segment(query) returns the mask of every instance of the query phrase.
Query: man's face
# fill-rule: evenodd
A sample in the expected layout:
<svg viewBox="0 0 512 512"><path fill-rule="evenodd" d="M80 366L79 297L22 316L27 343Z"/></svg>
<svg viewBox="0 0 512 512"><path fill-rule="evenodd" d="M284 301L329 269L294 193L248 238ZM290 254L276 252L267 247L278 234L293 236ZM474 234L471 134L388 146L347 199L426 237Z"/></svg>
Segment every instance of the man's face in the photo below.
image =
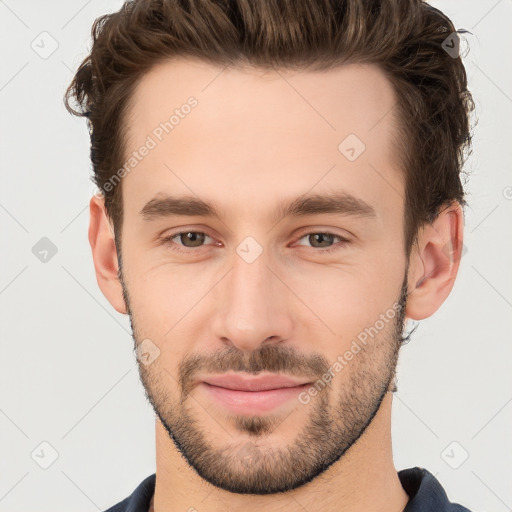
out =
<svg viewBox="0 0 512 512"><path fill-rule="evenodd" d="M378 410L395 373L404 316L407 264L403 248L404 184L392 146L394 96L391 85L376 67L352 65L321 73L223 69L186 59L159 65L143 78L134 96L129 119L128 154L146 144L151 149L123 179L122 279L136 344L150 359L140 358L139 369L145 389L159 419L182 454L199 475L216 486L237 493L267 494L293 489L309 481L339 459L362 435ZM211 376L235 373L244 377L281 374L309 384L275 405L256 404L257 396L246 392L239 405L226 405L226 392L216 393L203 381ZM160 201L170 197L199 200L214 205L218 217L190 208L179 213L174 206ZM321 200L286 215L280 206L312 195ZM337 210L320 208L322 200L337 195ZM177 108L180 112L173 128L161 128ZM193 108L181 108L191 96L198 102Z"/></svg>

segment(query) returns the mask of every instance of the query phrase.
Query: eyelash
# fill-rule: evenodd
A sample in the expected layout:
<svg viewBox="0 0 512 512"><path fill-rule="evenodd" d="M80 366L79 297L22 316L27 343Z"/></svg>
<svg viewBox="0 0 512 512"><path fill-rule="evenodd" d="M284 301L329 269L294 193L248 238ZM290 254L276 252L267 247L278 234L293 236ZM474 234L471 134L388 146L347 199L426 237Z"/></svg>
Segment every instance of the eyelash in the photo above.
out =
<svg viewBox="0 0 512 512"><path fill-rule="evenodd" d="M350 242L349 240L337 234L326 231L311 231L303 234L296 240L299 241L310 235L315 234L329 235L340 240L338 243L328 248L318 248L310 247L318 250L315 252L326 253L330 253L339 250ZM186 230L184 231L177 232L166 236L161 239L161 244L167 244L172 251L184 253L189 253L204 246L204 245L197 248L190 248L178 249L179 244L172 242L173 239L183 234L190 233L195 233L204 234L207 236L211 236L206 233L201 231Z"/></svg>

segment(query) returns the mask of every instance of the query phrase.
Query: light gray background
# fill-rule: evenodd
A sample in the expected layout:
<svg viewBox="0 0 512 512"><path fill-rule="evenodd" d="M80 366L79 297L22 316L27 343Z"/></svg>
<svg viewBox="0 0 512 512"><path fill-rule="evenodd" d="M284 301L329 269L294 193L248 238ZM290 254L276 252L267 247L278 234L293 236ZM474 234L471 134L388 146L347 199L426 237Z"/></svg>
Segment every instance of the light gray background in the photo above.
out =
<svg viewBox="0 0 512 512"><path fill-rule="evenodd" d="M10 512L72 510L79 512L103 510L130 494L143 478L155 471L154 417L138 379L128 319L114 311L97 287L88 240L88 201L95 188L90 180L89 143L85 120L73 118L63 109L62 94L90 45L90 28L95 17L121 7L121 0L57 1L0 0L0 166L1 170L0 207L2 259L0 277L1 344L0 361L0 510ZM471 173L465 234L466 251L452 295L432 318L422 322L411 342L402 349L393 411L393 445L397 470L418 465L427 468L441 481L451 500L467 505L474 511L512 511L512 353L511 334L512 302L512 190L511 155L512 79L510 66L512 1L454 0L433 2L451 17L456 27L470 30L470 51L465 60L479 120L475 130L474 151L465 168ZM54 242L59 252L43 264L31 250L43 236ZM40 443L47 442L59 453L56 461L46 470L38 464L51 462L51 449ZM52 50L52 38L59 44L54 53L43 59L31 46L39 45L39 53ZM457 470L449 466L460 464L466 451L469 456Z"/></svg>

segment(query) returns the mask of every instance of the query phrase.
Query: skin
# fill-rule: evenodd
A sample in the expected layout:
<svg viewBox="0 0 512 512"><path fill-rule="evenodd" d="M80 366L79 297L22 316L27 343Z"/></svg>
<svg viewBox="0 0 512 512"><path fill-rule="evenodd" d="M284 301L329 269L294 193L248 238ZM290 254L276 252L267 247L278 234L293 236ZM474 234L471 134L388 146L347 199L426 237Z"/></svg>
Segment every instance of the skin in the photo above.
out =
<svg viewBox="0 0 512 512"><path fill-rule="evenodd" d="M161 351L150 365L138 364L145 391L156 412L156 486L151 510L172 512L197 509L202 512L308 510L401 512L409 498L401 486L392 458L391 417L393 381L404 319L427 319L441 306L453 287L459 265L462 245L463 214L459 203L449 204L432 224L423 226L408 262L403 248L404 181L392 143L396 120L391 113L396 100L392 86L379 69L371 65L347 65L323 73L221 68L187 58L156 65L140 82L129 110L128 152L140 147L154 128L193 95L199 103L123 180L122 281L118 276L119 263L110 222L100 197L91 197L89 234L98 284L116 311L130 315L136 347L147 338ZM278 373L317 381L350 347L354 339L398 303L405 306L371 338L306 405L293 399L265 414L235 415L211 399L197 383L198 378L227 371ZM342 190L368 203L376 211L373 217L332 213L273 219L275 204L312 192L323 195ZM170 216L145 221L139 211L158 194L189 195L216 204L223 218ZM364 152L352 163L338 149L339 143L352 132L367 146ZM235 249L248 236L252 236L264 251L250 264ZM178 236L164 243L160 239L179 231L206 233L205 241L192 243ZM319 242L313 234L328 232L350 241L342 246L336 237Z"/></svg>

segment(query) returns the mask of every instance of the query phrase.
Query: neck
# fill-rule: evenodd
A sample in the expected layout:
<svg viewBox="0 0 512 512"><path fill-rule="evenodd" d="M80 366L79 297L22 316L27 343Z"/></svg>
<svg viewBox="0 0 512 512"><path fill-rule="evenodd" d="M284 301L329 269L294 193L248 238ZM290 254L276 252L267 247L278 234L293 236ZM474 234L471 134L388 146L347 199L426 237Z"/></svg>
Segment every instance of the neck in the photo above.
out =
<svg viewBox="0 0 512 512"><path fill-rule="evenodd" d="M301 487L285 493L264 496L256 495L242 495L228 492L213 486L201 478L187 463L177 449L158 419L156 421L156 483L151 512L176 512L185 510L207 512L234 512L240 510L247 512L276 512L296 509L305 510L321 510L325 512L361 512L371 510L375 512L402 512L410 498L402 487L393 463L391 439L391 411L392 393L388 392L372 422L356 443L345 453L343 457L312 481Z"/></svg>

